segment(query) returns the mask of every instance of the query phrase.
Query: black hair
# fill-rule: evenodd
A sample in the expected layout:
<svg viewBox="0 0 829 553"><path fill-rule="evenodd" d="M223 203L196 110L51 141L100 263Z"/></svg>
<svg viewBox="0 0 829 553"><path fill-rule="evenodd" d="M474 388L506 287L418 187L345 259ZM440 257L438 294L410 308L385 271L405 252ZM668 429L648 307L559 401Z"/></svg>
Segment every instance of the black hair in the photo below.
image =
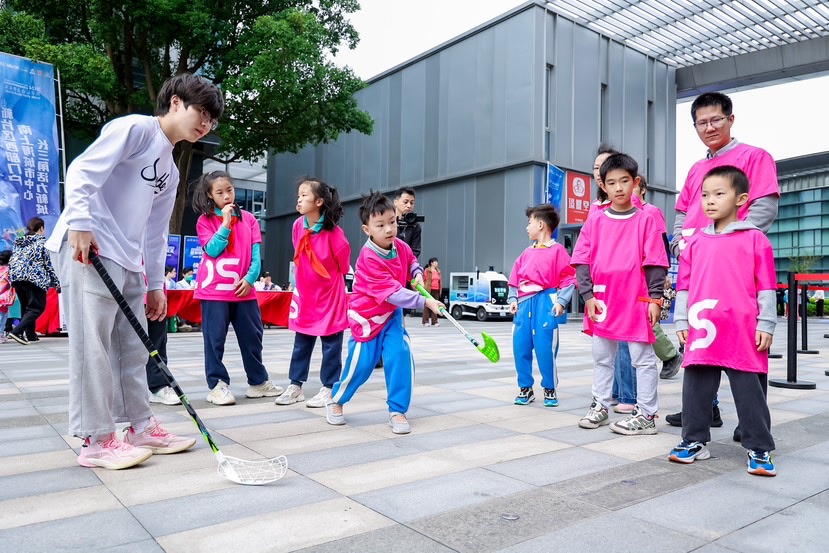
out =
<svg viewBox="0 0 829 553"><path fill-rule="evenodd" d="M439 261L437 257L430 257L428 261L427 266L430 266L432 262Z"/></svg>
<svg viewBox="0 0 829 553"><path fill-rule="evenodd" d="M165 268L165 275L175 270L175 267L168 265L166 265Z"/></svg>
<svg viewBox="0 0 829 553"><path fill-rule="evenodd" d="M595 157L605 154L613 155L622 153L606 143L601 143L598 148ZM603 202L609 199L605 191L600 186L597 192L597 198L599 202Z"/></svg>
<svg viewBox="0 0 829 553"><path fill-rule="evenodd" d="M225 179L235 186L232 177L226 171L212 171L214 172L202 174L193 184L192 203L192 207L195 212L199 214L215 215L214 210L216 206L210 196L213 184L216 180Z"/></svg>
<svg viewBox="0 0 829 553"><path fill-rule="evenodd" d="M43 219L39 217L33 217L28 220L26 230L26 235L33 235L37 233L40 229L44 228L45 224Z"/></svg>
<svg viewBox="0 0 829 553"><path fill-rule="evenodd" d="M183 73L165 80L157 97L156 115L163 116L169 112L173 96L180 98L186 108L192 105L201 107L207 111L213 119L220 119L224 111L225 103L221 92L215 84L203 77L187 73Z"/></svg>
<svg viewBox="0 0 829 553"><path fill-rule="evenodd" d="M604 183L607 174L611 171L620 169L626 171L634 180L638 175L638 163L630 156L626 154L613 154L605 160L600 168L600 175Z"/></svg>
<svg viewBox="0 0 829 553"><path fill-rule="evenodd" d="M525 211L526 218L535 218L535 219L543 222L549 229L551 233L556 229L560 221L560 217L555 207L548 203L544 203L533 207L527 207Z"/></svg>
<svg viewBox="0 0 829 553"><path fill-rule="evenodd" d="M337 189L329 185L320 179L313 177L306 177L299 181L297 188L306 183L310 185L315 198L319 198L323 200L323 205L320 210L323 217L323 230L331 230L336 227L343 215L344 211Z"/></svg>
<svg viewBox="0 0 829 553"><path fill-rule="evenodd" d="M640 190L644 193L646 193L648 189L648 185L646 177L640 173L638 176L640 180L639 186Z"/></svg>
<svg viewBox="0 0 829 553"><path fill-rule="evenodd" d="M9 264L11 256L12 256L12 251L10 250L2 250L4 251L0 251L0 266L4 266Z"/></svg>
<svg viewBox="0 0 829 553"><path fill-rule="evenodd" d="M363 195L361 203L358 212L360 220L363 225L367 225L371 216L381 215L390 211L394 212L395 208L391 200L380 192L370 191L370 195Z"/></svg>
<svg viewBox="0 0 829 553"><path fill-rule="evenodd" d="M193 266L187 266L182 269L182 275L189 272L193 272L194 270Z"/></svg>
<svg viewBox="0 0 829 553"><path fill-rule="evenodd" d="M709 92L699 95L693 102L691 106L691 113L693 122L696 123L696 111L700 108L704 107L717 106L721 107L723 113L726 117L730 117L733 112L733 105L731 99L725 94L718 92Z"/></svg>
<svg viewBox="0 0 829 553"><path fill-rule="evenodd" d="M261 274L262 278L264 278L271 277L270 273L267 271L266 271Z"/></svg>
<svg viewBox="0 0 829 553"><path fill-rule="evenodd" d="M394 199L396 200L400 198L403 194L408 194L414 197L416 197L415 191L413 188L409 187L403 187L395 191L394 195Z"/></svg>
<svg viewBox="0 0 829 553"><path fill-rule="evenodd" d="M703 182L710 177L722 177L729 181L737 196L744 194L748 194L750 186L749 180L744 171L737 167L729 165L723 165L714 168L707 172L703 180Z"/></svg>

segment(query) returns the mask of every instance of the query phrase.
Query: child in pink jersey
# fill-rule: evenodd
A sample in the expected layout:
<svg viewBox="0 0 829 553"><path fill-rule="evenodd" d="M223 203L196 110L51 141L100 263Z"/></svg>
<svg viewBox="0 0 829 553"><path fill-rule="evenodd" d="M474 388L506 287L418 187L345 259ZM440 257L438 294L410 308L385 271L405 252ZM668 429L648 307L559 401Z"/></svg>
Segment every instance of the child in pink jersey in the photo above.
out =
<svg viewBox="0 0 829 553"><path fill-rule="evenodd" d="M308 379L311 358L317 335L321 338L323 354L320 375L323 386L318 393L306 403L306 407L324 407L331 395L331 389L341 373L343 333L347 325L347 299L344 277L349 271L351 249L342 229L337 225L343 213L337 190L318 179L304 179L298 187L297 211L302 215L293 223L292 239L295 250L296 281L289 318L289 328L296 332L289 372L290 384L282 395L275 400L276 405L287 405L306 400L301 387Z"/></svg>
<svg viewBox="0 0 829 553"><path fill-rule="evenodd" d="M260 272L260 256L261 234L259 223L252 214L242 210L235 205L235 190L231 176L221 170L201 176L196 184L192 204L195 211L201 214L196 224L198 236L204 252L198 271L195 298L201 300L202 326L205 354L205 371L210 392L206 401L219 405L233 405L236 401L229 388L230 378L222 359L229 325L233 324L249 386L245 395L250 398L273 397L280 395L284 390L272 384L262 361L262 347L263 329L261 315L253 286Z"/></svg>
<svg viewBox="0 0 829 553"><path fill-rule="evenodd" d="M709 458L710 454L705 445L710 440L711 404L715 398L723 370L728 376L740 423L742 444L748 450L748 473L773 477L776 472L770 453L775 448L766 398L769 350L776 322L776 278L772 247L767 237L755 225L739 221L739 209L748 201L749 182L745 173L734 166L720 166L709 171L703 182L701 197L704 213L714 223L690 239L682 254L675 311L677 332L681 343L687 343L684 367L682 425L682 441L669 455L670 460L682 463Z"/></svg>
<svg viewBox="0 0 829 553"><path fill-rule="evenodd" d="M576 268L579 291L585 301L585 332L592 336L592 346L595 365L592 404L587 414L579 422L579 427L592 429L609 424L608 410L611 400L614 364L619 342L628 342L633 364L637 372L637 405L628 417L611 425L611 430L622 435L653 434L657 432L654 420L658 407L656 388L657 381L656 358L651 345L654 341L653 326L659 319L661 300L668 264L663 242L657 226L652 217L634 206L631 198L638 183L638 163L624 153L609 156L601 167L601 177L611 203L610 207L588 217L577 242L571 261Z"/></svg>
<svg viewBox="0 0 829 553"><path fill-rule="evenodd" d="M360 252L356 265L355 280L349 300L348 321L352 336L349 341L348 356L339 381L334 384L331 398L326 405L326 417L328 424L344 425L343 405L348 402L359 387L367 381L382 356L388 396L389 424L395 434L407 434L411 430L406 416L411 400L415 368L408 334L403 323L403 309L429 309L437 313L445 306L433 298L426 298L417 292L406 289L405 284L412 278L422 285L422 269L409 246L397 237L397 219L394 206L388 198L377 192L363 198L359 211L362 229L369 237Z"/></svg>
<svg viewBox="0 0 829 553"><path fill-rule="evenodd" d="M528 218L527 233L533 245L526 249L515 262L509 278L510 311L514 316L513 349L518 380L519 392L515 400L515 405L527 405L534 400L532 366L534 350L544 390L544 405L550 407L559 406L556 392L557 378L555 360L558 349L558 334L559 318L564 315L565 306L570 303L575 283L575 273L570 264L570 258L565 248L552 239L552 235L559 223L559 216L555 208L548 203L525 209Z"/></svg>
<svg viewBox="0 0 829 553"><path fill-rule="evenodd" d="M663 362L663 367L659 375L661 379L669 379L676 375L681 367L683 356L677 349L664 332L659 321L653 327L655 337L654 350L659 360ZM642 209L652 217L656 223L666 248L666 255L670 256L667 234L667 227L665 217L662 210L652 204L646 202L647 181L644 176L640 175L640 185L635 191L635 197L639 197L642 202Z"/></svg>

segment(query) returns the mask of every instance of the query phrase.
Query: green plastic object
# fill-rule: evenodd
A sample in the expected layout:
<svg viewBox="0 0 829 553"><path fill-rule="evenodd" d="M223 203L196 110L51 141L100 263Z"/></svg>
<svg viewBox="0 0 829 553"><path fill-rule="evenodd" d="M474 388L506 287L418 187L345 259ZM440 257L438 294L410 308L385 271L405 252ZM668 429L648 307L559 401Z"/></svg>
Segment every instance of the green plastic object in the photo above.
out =
<svg viewBox="0 0 829 553"><path fill-rule="evenodd" d="M500 357L500 353L497 345L493 338L486 333L482 332L483 344L478 341L468 332L447 312L445 308L441 308L441 315L451 322L455 328L459 331L488 359L494 363L499 361ZM414 280L410 284L417 289L424 297L431 299L432 297L423 287Z"/></svg>

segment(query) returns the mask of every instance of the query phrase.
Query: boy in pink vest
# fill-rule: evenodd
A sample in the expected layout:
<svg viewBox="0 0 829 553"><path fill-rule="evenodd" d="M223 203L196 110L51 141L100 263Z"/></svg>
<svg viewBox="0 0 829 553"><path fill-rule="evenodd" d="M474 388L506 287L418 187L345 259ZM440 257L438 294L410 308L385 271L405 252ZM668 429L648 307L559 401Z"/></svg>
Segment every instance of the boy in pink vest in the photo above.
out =
<svg viewBox="0 0 829 553"><path fill-rule="evenodd" d="M773 477L776 472L770 452L775 449L766 397L768 369L768 352L776 322L776 278L772 247L767 237L752 223L739 221L739 210L749 199L749 180L743 171L733 166L720 166L708 172L702 185L701 202L705 215L714 222L691 238L683 252L678 281L675 313L677 333L682 344L687 343L684 365L686 369L683 384L682 441L670 452L669 459L674 462L691 463L696 459L707 459L711 454L704 445L710 440L711 408L724 370L728 376L740 423L743 446L748 450L748 473Z"/></svg>
<svg viewBox="0 0 829 553"><path fill-rule="evenodd" d="M349 297L348 322L352 335L349 341L348 356L339 381L334 384L330 400L326 403L326 421L333 425L344 425L343 405L348 402L359 387L367 381L382 356L388 395L389 423L394 434L410 433L410 426L406 417L413 390L414 366L409 337L403 322L403 309L429 309L437 313L445 306L434 298L426 298L417 292L406 289L405 285L413 277L421 286L423 271L409 246L397 237L397 219L394 206L388 198L378 192L373 192L370 196L364 197L359 212L363 230L369 238L361 250L357 260L354 285Z"/></svg>
<svg viewBox="0 0 829 553"><path fill-rule="evenodd" d="M658 379L655 353L652 346L655 340L652 327L659 320L662 297L668 264L666 252L659 228L650 215L634 206L632 200L633 190L639 184L638 163L623 153L609 156L601 166L601 177L611 205L587 218L570 261L576 269L579 292L585 301L585 332L592 336L592 347L595 365L592 402L589 411L579 422L580 427L590 429L609 424L608 409L611 401L616 353L620 342L628 342L633 365L636 369L637 404L627 418L611 425L611 430L622 435L656 434L655 417L658 407L656 387Z"/></svg>

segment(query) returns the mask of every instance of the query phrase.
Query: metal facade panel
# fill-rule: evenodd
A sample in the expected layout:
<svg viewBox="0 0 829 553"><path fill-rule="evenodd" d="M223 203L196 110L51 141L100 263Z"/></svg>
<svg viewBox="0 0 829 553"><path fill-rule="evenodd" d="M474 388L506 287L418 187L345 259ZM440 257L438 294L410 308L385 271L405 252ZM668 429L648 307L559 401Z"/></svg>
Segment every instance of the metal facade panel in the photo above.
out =
<svg viewBox="0 0 829 553"><path fill-rule="evenodd" d="M426 93L427 88L426 77L426 62L420 62L401 71L402 81L401 110L400 115L401 126L400 143L400 185L410 185L422 182L424 175L424 162L427 138Z"/></svg>
<svg viewBox="0 0 829 553"><path fill-rule="evenodd" d="M486 270L490 265L495 266L499 265L503 262L505 219L504 205L505 189L505 176L504 172L500 172L477 177L475 186L474 211L475 227L473 263L482 271Z"/></svg>

